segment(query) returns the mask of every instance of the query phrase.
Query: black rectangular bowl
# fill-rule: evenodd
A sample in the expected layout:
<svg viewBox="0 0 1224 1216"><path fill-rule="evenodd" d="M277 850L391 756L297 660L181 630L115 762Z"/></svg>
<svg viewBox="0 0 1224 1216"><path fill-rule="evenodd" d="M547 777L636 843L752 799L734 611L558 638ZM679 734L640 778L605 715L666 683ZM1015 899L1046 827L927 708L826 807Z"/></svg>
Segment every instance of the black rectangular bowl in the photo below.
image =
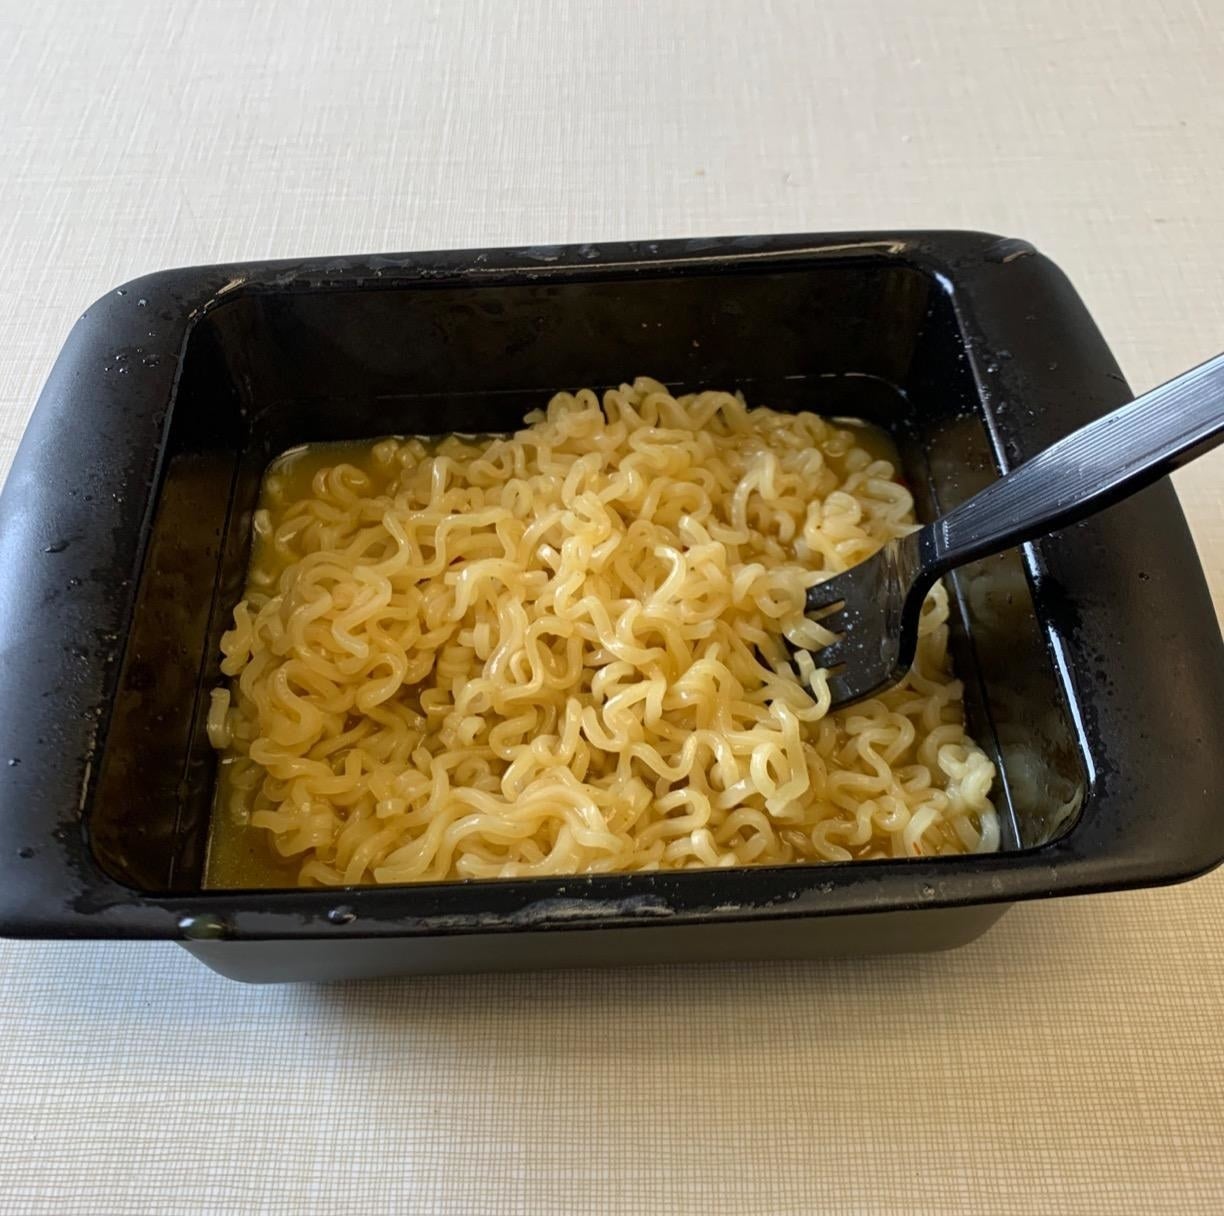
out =
<svg viewBox="0 0 1224 1216"><path fill-rule="evenodd" d="M742 388L750 403L865 418L892 431L922 516L937 515L1068 431L1129 400L1129 391L1099 333L1061 272L1024 242L975 233L936 232L720 239L313 260L172 270L137 280L97 301L76 326L47 383L0 500L0 932L15 936L177 939L220 973L248 980L320 979L384 973L929 949L970 941L1016 900L1187 879L1224 858L1217 723L1224 717L1224 648L1195 552L1170 484L1163 482L1093 520L953 576L953 643L971 730L998 763L1004 849L988 856L320 890L208 891L201 889L215 761L203 731L208 690L218 682L218 640L242 586L259 475L271 457L298 443L394 434L510 430L557 389L610 386L644 373L678 388Z"/></svg>

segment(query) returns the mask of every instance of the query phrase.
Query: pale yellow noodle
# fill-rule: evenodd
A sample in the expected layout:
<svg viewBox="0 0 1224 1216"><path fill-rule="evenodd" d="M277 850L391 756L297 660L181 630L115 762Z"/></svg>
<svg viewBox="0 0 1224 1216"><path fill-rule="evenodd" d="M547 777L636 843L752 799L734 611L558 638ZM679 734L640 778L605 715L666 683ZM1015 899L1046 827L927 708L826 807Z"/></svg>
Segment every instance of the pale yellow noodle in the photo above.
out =
<svg viewBox="0 0 1224 1216"><path fill-rule="evenodd" d="M290 494L284 464L266 476L247 591L221 644L230 687L213 694L207 727L225 761L217 809L294 861L301 884L350 884L912 856L997 849L999 826L989 797L994 767L964 732L960 687L947 664L947 594L938 586L925 603L916 665L900 686L831 716L825 675L803 650L792 661L780 638L816 647L830 635L801 614L805 587L854 564L915 525L911 498L890 465L861 447L855 431L813 416L747 408L741 397L715 391L675 398L659 383L642 378L605 395L560 393L510 438L383 439L370 444L364 470L342 462L318 469L308 495Z"/></svg>

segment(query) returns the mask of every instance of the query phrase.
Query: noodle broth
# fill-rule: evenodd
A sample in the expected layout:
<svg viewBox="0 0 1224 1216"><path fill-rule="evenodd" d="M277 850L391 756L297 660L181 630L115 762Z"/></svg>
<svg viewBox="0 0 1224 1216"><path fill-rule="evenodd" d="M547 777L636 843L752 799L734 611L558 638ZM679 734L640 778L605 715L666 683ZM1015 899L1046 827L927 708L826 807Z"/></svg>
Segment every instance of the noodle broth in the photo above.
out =
<svg viewBox="0 0 1224 1216"><path fill-rule="evenodd" d="M928 597L917 663L903 684L866 703L829 715L824 676L805 653L792 661L780 638L811 648L828 639L801 614L804 587L861 560L915 523L890 437L863 424L751 408L725 392L672 398L661 385L642 379L605 396L560 394L514 435L315 444L278 457L262 479L244 598L222 645L229 685L214 692L209 734L221 754L205 880L213 888L404 882L931 855L997 849L998 823L989 798L994 766L964 732L961 690L948 665L945 590Z"/></svg>

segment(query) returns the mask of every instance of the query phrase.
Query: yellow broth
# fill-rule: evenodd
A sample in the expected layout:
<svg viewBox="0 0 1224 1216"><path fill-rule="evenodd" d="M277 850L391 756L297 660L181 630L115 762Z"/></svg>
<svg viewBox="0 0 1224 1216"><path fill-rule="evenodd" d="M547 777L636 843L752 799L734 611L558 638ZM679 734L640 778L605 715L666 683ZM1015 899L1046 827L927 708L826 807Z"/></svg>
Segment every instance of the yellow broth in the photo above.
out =
<svg viewBox="0 0 1224 1216"><path fill-rule="evenodd" d="M219 763L203 885L212 889L247 889L296 887L299 859L282 857L272 845L273 836L264 831L250 828L240 812L230 809L242 801L232 780L232 762L224 759ZM274 459L264 473L256 512L283 511L287 505L311 495L313 478L322 469L345 463L373 476L377 473L373 451L386 437L374 439L315 444L293 449ZM270 542L271 529L254 528L247 583L258 580L266 586L276 583L287 564ZM878 459L888 460L898 472L901 468L897 448L891 437L882 429L854 420L838 418L836 424L855 433L855 443ZM433 447L446 437L425 437L422 441ZM275 497L269 493L269 485L277 486Z"/></svg>

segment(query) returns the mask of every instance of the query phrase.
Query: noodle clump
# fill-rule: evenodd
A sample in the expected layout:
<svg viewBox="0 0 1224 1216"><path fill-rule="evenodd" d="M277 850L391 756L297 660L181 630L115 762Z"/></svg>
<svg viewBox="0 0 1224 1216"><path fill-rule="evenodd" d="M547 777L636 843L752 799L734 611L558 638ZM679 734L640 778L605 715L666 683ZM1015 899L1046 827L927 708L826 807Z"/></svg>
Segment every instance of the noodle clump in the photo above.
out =
<svg viewBox="0 0 1224 1216"><path fill-rule="evenodd" d="M914 526L912 499L889 462L871 456L854 430L814 416L748 408L741 397L715 391L676 398L644 377L603 395L559 393L511 437L390 438L367 445L365 461L319 466L306 496L286 492L287 456L266 474L247 589L221 644L230 687L214 692L208 733L223 755L217 813L263 836L304 885L406 882L946 854L997 849L998 823L989 798L994 766L964 732L961 692L947 662L947 592L938 585L925 601L915 666L898 687L831 715L826 677L804 650L792 657L779 639L816 647L831 636L802 615L805 587L850 567Z"/></svg>

